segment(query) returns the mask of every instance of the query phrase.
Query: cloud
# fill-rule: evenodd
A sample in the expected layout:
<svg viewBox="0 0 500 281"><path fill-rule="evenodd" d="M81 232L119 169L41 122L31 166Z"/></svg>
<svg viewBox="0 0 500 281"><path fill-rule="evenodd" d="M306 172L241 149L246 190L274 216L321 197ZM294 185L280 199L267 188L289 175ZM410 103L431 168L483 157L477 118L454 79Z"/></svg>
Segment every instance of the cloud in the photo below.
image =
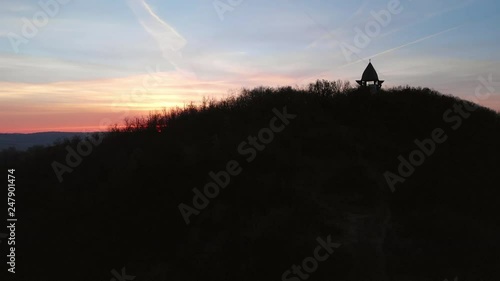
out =
<svg viewBox="0 0 500 281"><path fill-rule="evenodd" d="M408 43L395 47L385 50L374 55L368 56L370 57L361 58L358 60L344 65L339 68L343 68L350 65L365 61L366 62L369 58L373 58L390 53L397 50L413 45L418 43L432 38L443 34L456 29L462 25L458 25L458 26L453 27L436 33L431 35L425 36L423 37Z"/></svg>
<svg viewBox="0 0 500 281"><path fill-rule="evenodd" d="M2 63L0 66L0 81L10 82L31 83L46 83L73 80L89 80L99 78L123 77L131 74L131 72L117 66L102 64L83 62L72 61L50 57L40 57L24 55L12 55L0 53L0 60Z"/></svg>
<svg viewBox="0 0 500 281"><path fill-rule="evenodd" d="M12 120L0 126L0 132L40 131L51 130L80 131L86 128L91 130L99 127L100 119L111 119L112 123L123 124L124 117L132 117L144 115L151 111L181 106L190 102L199 103L203 97L213 97L218 99L228 95L228 90L237 90L243 87L251 87L263 85L288 85L294 80L290 77L279 75L241 75L240 79L218 80L209 82L187 77L178 72L161 72L110 79L99 79L80 81L71 81L52 83L34 83L0 82L0 120Z"/></svg>
<svg viewBox="0 0 500 281"><path fill-rule="evenodd" d="M150 34L157 43L162 52L163 57L167 60L178 70L183 71L182 55L180 51L187 43L186 39L177 32L174 28L159 17L147 3L145 0L128 0L127 2L129 7L134 13L141 24L148 34Z"/></svg>

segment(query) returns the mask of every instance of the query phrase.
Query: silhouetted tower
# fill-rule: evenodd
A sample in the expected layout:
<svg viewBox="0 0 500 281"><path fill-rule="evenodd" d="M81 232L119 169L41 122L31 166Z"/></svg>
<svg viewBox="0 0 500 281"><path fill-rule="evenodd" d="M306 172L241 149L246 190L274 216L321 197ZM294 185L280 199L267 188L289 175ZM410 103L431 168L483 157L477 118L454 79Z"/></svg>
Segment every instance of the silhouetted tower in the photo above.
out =
<svg viewBox="0 0 500 281"><path fill-rule="evenodd" d="M382 86L383 80L379 80L378 75L370 60L369 64L368 65L363 73L361 80L356 80L357 83L362 87L368 87L373 92L377 92Z"/></svg>

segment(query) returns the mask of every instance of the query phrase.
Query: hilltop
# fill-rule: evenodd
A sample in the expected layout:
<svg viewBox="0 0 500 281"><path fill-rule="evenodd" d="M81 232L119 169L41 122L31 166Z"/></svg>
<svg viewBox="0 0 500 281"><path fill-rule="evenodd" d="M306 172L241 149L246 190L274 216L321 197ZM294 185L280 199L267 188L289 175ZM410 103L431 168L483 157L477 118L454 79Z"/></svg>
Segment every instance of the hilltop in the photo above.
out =
<svg viewBox="0 0 500 281"><path fill-rule="evenodd" d="M375 95L342 82L319 81L302 89L287 87L275 88L259 87L219 101L206 100L202 105L155 113L127 122L124 128L113 127L104 135L93 135L87 143L88 153L82 139L75 138L24 152L5 150L0 154L1 168L16 168L18 215L22 223L18 230L19 275L28 280L107 280L113 278L112 269L136 276L136 280L294 280L343 280L443 280L458 276L460 280L493 280L500 275L500 227L497 216L500 210L499 171L500 115L492 110L425 88L402 87L382 90ZM315 257L315 249L329 238L335 247L320 252L327 258L311 271L294 272L293 265L301 265L307 257Z"/></svg>

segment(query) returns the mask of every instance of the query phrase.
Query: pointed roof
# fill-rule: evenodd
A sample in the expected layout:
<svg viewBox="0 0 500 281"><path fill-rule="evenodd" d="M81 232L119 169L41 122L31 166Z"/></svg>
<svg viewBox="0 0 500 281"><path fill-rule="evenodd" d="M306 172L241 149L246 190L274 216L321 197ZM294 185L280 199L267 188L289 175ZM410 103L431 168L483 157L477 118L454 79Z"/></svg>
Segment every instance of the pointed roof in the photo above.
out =
<svg viewBox="0 0 500 281"><path fill-rule="evenodd" d="M363 73L361 81L379 81L378 75L371 62L370 62Z"/></svg>

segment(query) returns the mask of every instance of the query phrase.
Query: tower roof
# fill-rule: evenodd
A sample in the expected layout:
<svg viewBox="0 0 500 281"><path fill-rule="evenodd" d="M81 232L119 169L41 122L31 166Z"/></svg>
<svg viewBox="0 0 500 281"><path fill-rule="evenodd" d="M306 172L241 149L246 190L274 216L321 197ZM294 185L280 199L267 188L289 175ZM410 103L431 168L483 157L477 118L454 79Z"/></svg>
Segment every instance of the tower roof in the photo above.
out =
<svg viewBox="0 0 500 281"><path fill-rule="evenodd" d="M379 81L378 75L372 64L370 62L363 73L361 81Z"/></svg>

